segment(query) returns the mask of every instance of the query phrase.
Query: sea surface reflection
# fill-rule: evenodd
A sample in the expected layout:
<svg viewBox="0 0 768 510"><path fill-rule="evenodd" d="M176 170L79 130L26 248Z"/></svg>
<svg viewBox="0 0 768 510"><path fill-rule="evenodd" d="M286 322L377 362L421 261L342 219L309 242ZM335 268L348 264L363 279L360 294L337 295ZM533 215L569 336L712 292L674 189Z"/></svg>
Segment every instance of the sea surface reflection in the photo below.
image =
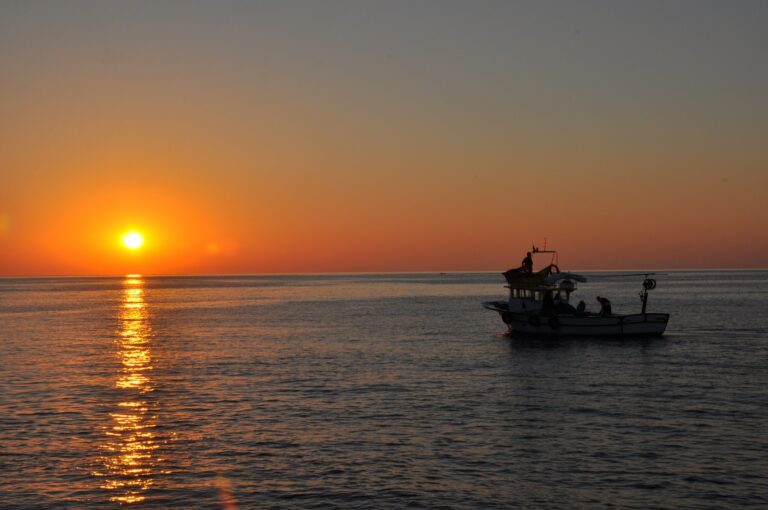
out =
<svg viewBox="0 0 768 510"><path fill-rule="evenodd" d="M437 508L460 510L524 508L721 509L766 508L768 424L768 349L765 311L768 307L768 271L672 272L655 293L653 307L674 317L664 337L653 339L574 339L551 342L503 336L504 324L479 303L504 296L499 274L255 276L0 279L0 508L48 509L132 508L172 509L237 507L293 510ZM616 310L637 310L637 281L596 275L588 292L614 297Z"/></svg>
<svg viewBox="0 0 768 510"><path fill-rule="evenodd" d="M129 275L124 281L115 342L115 354L119 361L119 367L114 384L118 396L114 410L110 413L111 423L104 428L104 439L101 445L101 462L103 469L93 474L102 478L101 488L107 490L111 501L125 504L142 502L146 497L145 492L151 488L160 469L161 459L157 457L156 452L159 446L155 431L158 425L157 404L148 397L154 389L151 375L153 368L152 343L152 331L149 321L149 311L144 298L144 281L139 275Z"/></svg>

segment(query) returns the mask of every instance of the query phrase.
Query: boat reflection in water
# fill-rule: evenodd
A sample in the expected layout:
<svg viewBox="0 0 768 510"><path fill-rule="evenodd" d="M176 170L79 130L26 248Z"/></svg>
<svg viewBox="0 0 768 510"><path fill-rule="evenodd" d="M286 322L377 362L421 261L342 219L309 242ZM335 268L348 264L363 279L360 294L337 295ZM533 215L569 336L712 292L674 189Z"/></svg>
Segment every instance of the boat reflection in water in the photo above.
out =
<svg viewBox="0 0 768 510"><path fill-rule="evenodd" d="M122 300L119 313L119 324L116 336L116 355L119 361L119 370L114 384L118 397L114 410L110 413L111 421L104 431L106 436L102 446L101 463L104 469L93 474L102 478L101 487L109 492L109 500L122 504L138 503L145 500L147 490L151 488L158 473L161 460L157 457L159 442L155 430L157 426L157 404L149 397L153 389L152 377L153 363L151 345L152 333L147 306L144 300L144 281L139 275L128 275L123 283Z"/></svg>

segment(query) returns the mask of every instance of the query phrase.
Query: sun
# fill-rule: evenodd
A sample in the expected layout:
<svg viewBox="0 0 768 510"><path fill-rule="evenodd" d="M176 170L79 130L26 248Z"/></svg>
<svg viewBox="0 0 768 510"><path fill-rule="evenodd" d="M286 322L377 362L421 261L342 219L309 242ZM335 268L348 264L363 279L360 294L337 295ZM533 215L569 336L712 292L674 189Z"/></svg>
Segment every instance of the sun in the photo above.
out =
<svg viewBox="0 0 768 510"><path fill-rule="evenodd" d="M136 250L140 248L143 244L144 240L143 236L139 233L135 231L132 231L124 235L123 240L123 244L128 248L132 250Z"/></svg>

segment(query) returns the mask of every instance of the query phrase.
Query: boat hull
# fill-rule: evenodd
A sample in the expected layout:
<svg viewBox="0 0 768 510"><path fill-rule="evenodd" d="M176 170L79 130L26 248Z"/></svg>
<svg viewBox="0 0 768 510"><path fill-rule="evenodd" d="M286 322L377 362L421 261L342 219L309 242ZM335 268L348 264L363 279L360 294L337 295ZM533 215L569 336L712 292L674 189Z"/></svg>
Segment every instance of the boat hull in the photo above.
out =
<svg viewBox="0 0 768 510"><path fill-rule="evenodd" d="M657 336L664 333L669 319L669 314L661 313L653 313L603 316L593 315L580 316L570 315L544 315L536 313L522 313L509 311L508 304L504 302L485 302L484 307L491 310L497 311L511 332L535 335L556 336Z"/></svg>

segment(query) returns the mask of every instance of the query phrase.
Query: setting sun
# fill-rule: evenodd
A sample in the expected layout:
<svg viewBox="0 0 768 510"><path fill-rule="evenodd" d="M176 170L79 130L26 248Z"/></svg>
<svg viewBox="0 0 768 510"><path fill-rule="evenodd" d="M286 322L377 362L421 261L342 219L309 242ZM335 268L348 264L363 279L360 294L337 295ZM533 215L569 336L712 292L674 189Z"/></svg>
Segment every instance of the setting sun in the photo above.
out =
<svg viewBox="0 0 768 510"><path fill-rule="evenodd" d="M123 244L128 248L132 250L136 250L142 246L144 241L143 236L139 233L134 231L126 234L123 238Z"/></svg>

